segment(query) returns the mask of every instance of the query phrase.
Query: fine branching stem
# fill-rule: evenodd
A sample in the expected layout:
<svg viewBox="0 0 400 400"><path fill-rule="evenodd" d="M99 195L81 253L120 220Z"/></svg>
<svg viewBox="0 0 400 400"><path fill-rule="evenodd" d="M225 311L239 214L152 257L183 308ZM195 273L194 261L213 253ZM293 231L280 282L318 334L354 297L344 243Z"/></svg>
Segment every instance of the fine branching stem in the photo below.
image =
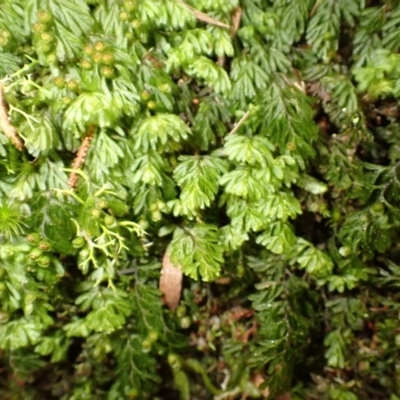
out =
<svg viewBox="0 0 400 400"><path fill-rule="evenodd" d="M77 170L83 166L85 162L88 151L95 132L95 125L90 125L86 135L83 140L72 165L72 170ZM76 172L72 172L69 177L68 186L72 189L76 187L78 180L78 175Z"/></svg>

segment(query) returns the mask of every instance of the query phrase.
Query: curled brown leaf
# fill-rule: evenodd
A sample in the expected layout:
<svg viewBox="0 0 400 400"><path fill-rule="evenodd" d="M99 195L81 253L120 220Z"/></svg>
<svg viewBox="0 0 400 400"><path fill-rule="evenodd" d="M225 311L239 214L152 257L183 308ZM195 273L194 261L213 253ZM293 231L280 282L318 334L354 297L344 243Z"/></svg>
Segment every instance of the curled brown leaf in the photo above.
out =
<svg viewBox="0 0 400 400"><path fill-rule="evenodd" d="M183 274L180 267L173 264L170 258L170 255L166 252L163 258L159 288L163 295L163 302L167 305L169 309L174 310L178 307L180 301L181 295L182 286Z"/></svg>

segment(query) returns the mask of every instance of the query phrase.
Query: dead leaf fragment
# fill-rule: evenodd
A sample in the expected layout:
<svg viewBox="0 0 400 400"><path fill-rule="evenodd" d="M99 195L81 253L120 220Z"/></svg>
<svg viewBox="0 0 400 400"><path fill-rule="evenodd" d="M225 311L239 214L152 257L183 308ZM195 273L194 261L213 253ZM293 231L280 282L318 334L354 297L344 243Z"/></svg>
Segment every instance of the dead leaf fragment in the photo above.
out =
<svg viewBox="0 0 400 400"><path fill-rule="evenodd" d="M19 136L16 130L12 124L11 124L8 112L8 106L6 102L4 90L1 81L0 84L0 128L6 136L19 151L23 151L24 145Z"/></svg>
<svg viewBox="0 0 400 400"><path fill-rule="evenodd" d="M217 20L202 12L192 7L186 3L182 0L178 0L181 4L191 11L192 11L195 17L196 18L201 21L209 24L224 28L230 29L230 26L222 22Z"/></svg>
<svg viewBox="0 0 400 400"><path fill-rule="evenodd" d="M170 310L175 310L179 304L181 296L183 274L179 266L176 266L171 262L170 255L166 252L163 258L159 288L163 295L163 300Z"/></svg>
<svg viewBox="0 0 400 400"><path fill-rule="evenodd" d="M291 396L289 392L285 393L281 395L279 395L278 398L277 396L275 400L291 400Z"/></svg>
<svg viewBox="0 0 400 400"><path fill-rule="evenodd" d="M250 379L253 384L258 388L265 382L265 377L260 373L255 373ZM270 391L268 387L261 391L261 393L264 398L268 398L270 394Z"/></svg>

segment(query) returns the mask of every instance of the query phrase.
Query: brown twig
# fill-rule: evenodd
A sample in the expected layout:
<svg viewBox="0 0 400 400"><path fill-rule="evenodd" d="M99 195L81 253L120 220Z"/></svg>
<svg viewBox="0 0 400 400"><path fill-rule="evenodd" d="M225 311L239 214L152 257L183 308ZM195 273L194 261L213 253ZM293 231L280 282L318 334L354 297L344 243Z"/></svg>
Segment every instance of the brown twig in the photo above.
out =
<svg viewBox="0 0 400 400"><path fill-rule="evenodd" d="M87 133L83 140L81 145L78 150L77 154L74 160L72 165L72 169L77 170L83 166L85 162L88 151L95 132L95 125L90 125L88 129ZM76 187L78 180L78 174L74 171L69 176L68 184L71 189L73 189Z"/></svg>
<svg viewBox="0 0 400 400"><path fill-rule="evenodd" d="M258 328L256 323L250 327L250 328L246 330L242 337L242 343L247 343L249 340L250 336L251 336L256 333Z"/></svg>
<svg viewBox="0 0 400 400"><path fill-rule="evenodd" d="M230 38L232 39L235 37L240 25L241 18L242 14L242 10L239 6L233 10L231 18L232 23L230 31ZM218 57L217 64L222 67L225 65L226 59L225 55L223 55Z"/></svg>
<svg viewBox="0 0 400 400"><path fill-rule="evenodd" d="M249 116L250 115L250 111L247 111L241 118L231 131L230 131L228 135L232 135L237 132L237 131L239 128Z"/></svg>
<svg viewBox="0 0 400 400"><path fill-rule="evenodd" d="M24 145L19 136L16 130L10 121L8 110L8 106L5 99L4 89L2 84L0 82L0 127L5 135L19 151L23 151Z"/></svg>
<svg viewBox="0 0 400 400"><path fill-rule="evenodd" d="M235 37L240 25L242 14L242 8L238 7L234 9L232 15L232 24L231 28L230 37L233 38Z"/></svg>
<svg viewBox="0 0 400 400"><path fill-rule="evenodd" d="M321 0L317 0L314 5L309 15L309 18L313 17L315 13L321 2Z"/></svg>
<svg viewBox="0 0 400 400"><path fill-rule="evenodd" d="M182 0L178 0L178 2L188 9L193 12L194 16L199 20L206 23L220 27L230 29L230 26L222 22L217 20L202 12L197 10L186 3Z"/></svg>

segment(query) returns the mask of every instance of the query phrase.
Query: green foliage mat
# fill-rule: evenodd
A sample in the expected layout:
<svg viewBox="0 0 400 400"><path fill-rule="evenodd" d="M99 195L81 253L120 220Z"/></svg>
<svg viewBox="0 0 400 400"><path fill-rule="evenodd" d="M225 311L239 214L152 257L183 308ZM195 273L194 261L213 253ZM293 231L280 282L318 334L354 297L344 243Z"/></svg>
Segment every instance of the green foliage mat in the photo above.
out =
<svg viewBox="0 0 400 400"><path fill-rule="evenodd" d="M166 0L0 0L0 399L116 400L121 399L228 399L272 398L290 392L291 399L322 400L400 399L400 250L398 239L400 232L400 4L399 0ZM162 267L165 281L159 286Z"/></svg>

